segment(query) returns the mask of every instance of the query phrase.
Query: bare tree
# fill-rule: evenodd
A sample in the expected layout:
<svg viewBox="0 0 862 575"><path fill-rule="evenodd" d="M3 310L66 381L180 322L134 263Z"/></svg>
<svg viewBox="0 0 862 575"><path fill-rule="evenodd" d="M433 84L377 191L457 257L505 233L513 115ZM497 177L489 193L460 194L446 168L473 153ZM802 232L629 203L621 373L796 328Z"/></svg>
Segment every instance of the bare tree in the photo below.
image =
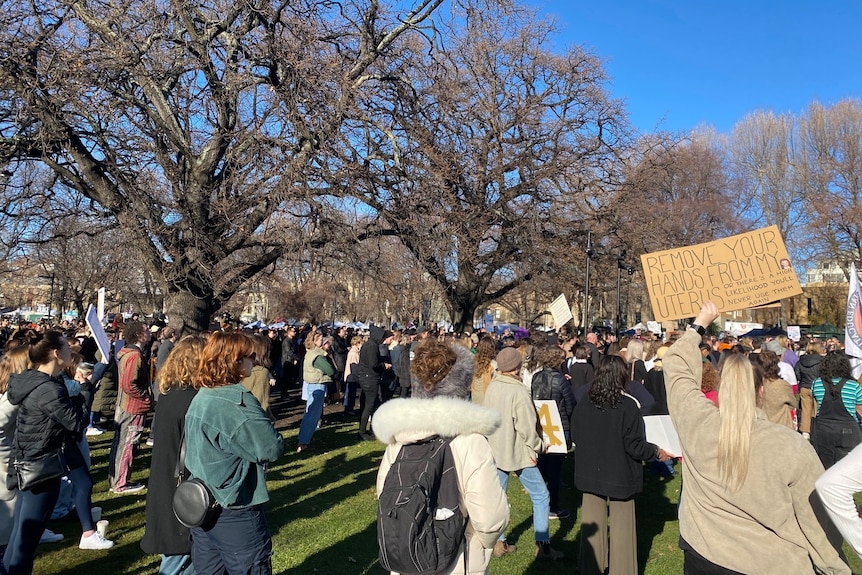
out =
<svg viewBox="0 0 862 575"><path fill-rule="evenodd" d="M814 102L799 121L804 144L798 162L806 183L805 209L809 217L809 226L796 230L818 258L837 261L847 275L850 261L858 261L862 253L862 101L852 98L828 107Z"/></svg>
<svg viewBox="0 0 862 575"><path fill-rule="evenodd" d="M437 25L446 49L434 50L415 40L412 55L394 81L376 86L380 89L361 102L367 121L344 145L352 161L355 185L350 192L368 207L374 219L365 235L396 235L429 277L443 289L456 330L471 324L477 307L499 299L532 277L566 267L567 248L585 237L596 202L601 202L605 187L617 174L617 151L626 141L625 120L620 103L609 98L604 87L606 78L598 58L576 47L556 56L544 47L553 28L527 12L498 10L476 4Z"/></svg>
<svg viewBox="0 0 862 575"><path fill-rule="evenodd" d="M211 315L248 280L285 254L285 241L272 216L282 210L302 220L307 229L316 231L327 149L352 114L357 93L386 74L400 38L424 24L443 0L420 0L400 14L386 12L377 0L343 4L319 1L131 0L34 0L30 2L3 0L0 36L0 165L14 175L37 161L50 169L59 182L96 202L114 218L141 253L145 268L158 279L171 321L181 329L206 330Z"/></svg>

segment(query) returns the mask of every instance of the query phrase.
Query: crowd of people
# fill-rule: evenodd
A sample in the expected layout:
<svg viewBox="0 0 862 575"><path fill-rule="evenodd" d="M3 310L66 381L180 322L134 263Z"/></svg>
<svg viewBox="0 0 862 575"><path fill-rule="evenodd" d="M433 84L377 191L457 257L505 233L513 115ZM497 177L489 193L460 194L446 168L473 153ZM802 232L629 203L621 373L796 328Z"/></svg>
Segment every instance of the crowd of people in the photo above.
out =
<svg viewBox="0 0 862 575"><path fill-rule="evenodd" d="M862 523L852 502L862 466L862 386L852 376L848 355L833 341L716 337L705 333L719 313L707 302L689 329L664 338L650 332L622 338L590 332L582 339L564 328L557 332L452 333L435 325L401 328L299 325L248 330L227 323L204 335L183 335L158 322L148 325L135 318L108 326L111 348L105 358L84 326L0 326L0 476L10 480L0 483L0 573L30 574L38 544L61 537L47 529L49 519L74 510L81 525L80 549L109 549L113 544L97 527L99 510L92 508L88 438L113 431L108 472L110 491L117 496L146 490L146 527L141 546L146 553L161 555L160 573L271 573L272 542L262 507L268 499L265 468L282 456L285 442L275 426L284 398L299 392L305 407L291 451L301 454L314 449L313 438L328 404L356 426L356 441L380 440L387 446L378 474L378 494L402 446L440 436L449 439L467 524L463 549L446 573L488 573L490 562L518 551L505 535L511 518L506 492L513 474L530 497L536 560L566 560L552 545L550 524L573 516L560 502L565 458L574 458L574 485L581 494L578 570L583 575L638 573L636 499L644 484L644 473L681 474L680 539L686 574L783 573L850 573L840 550L837 527L858 552L862 551ZM210 489L221 508L213 524L188 529L171 512L178 460ZM644 416L669 415L679 436L680 454L647 439ZM537 412L537 402L552 403L561 423L562 449L552 449ZM137 451L144 442L153 446L147 486L132 480Z"/></svg>

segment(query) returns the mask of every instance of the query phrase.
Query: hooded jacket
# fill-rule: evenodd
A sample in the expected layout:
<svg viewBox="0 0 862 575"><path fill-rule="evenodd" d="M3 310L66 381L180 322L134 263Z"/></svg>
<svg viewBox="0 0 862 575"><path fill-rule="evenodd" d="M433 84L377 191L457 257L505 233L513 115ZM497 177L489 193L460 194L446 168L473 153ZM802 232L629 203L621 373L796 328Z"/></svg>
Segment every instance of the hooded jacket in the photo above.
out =
<svg viewBox="0 0 862 575"><path fill-rule="evenodd" d="M824 357L815 353L809 353L801 356L794 369L799 387L802 388L811 389L812 383L820 377L820 368Z"/></svg>
<svg viewBox="0 0 862 575"><path fill-rule="evenodd" d="M13 459L30 461L43 456L63 446L68 435L79 437L90 419L84 396L70 397L67 388L60 378L54 378L37 370L31 369L10 377L8 389L8 399L11 404L19 406L16 433L12 446Z"/></svg>
<svg viewBox="0 0 862 575"><path fill-rule="evenodd" d="M501 419L499 412L454 397L437 397L430 399L415 398L393 399L385 403L375 412L373 430L378 439L387 445L377 477L376 490L378 497L382 491L387 474L403 445L434 436L455 437L450 444L458 479L463 511L467 517L466 536L466 574L486 574L495 542L507 526L509 518L508 500L501 486L491 449L485 436L491 434L499 427ZM448 573L463 574L465 562L463 555L459 555Z"/></svg>
<svg viewBox="0 0 862 575"><path fill-rule="evenodd" d="M353 374L360 385L371 386L378 384L383 370L383 364L380 360L379 347L382 341L384 332L383 328L371 325L369 333L369 339L362 344L359 353L359 360L358 364L354 365L351 372Z"/></svg>

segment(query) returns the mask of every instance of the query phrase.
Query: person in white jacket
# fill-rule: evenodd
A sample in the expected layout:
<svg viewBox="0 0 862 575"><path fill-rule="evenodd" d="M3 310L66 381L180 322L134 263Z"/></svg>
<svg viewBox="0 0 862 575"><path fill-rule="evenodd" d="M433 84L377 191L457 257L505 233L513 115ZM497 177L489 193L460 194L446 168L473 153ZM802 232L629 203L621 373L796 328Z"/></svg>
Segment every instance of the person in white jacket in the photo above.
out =
<svg viewBox="0 0 862 575"><path fill-rule="evenodd" d="M862 522L854 498L854 494L862 491L862 445L859 445L843 458L823 473L815 482L815 488L826 509L829 516L844 538L856 553L862 558Z"/></svg>
<svg viewBox="0 0 862 575"><path fill-rule="evenodd" d="M452 439L450 446L458 479L462 508L467 518L465 550L444 573L460 575L486 574L496 540L508 524L509 512L507 497L501 486L493 456L486 437L501 425L501 417L498 411L469 402L470 387L473 379L473 355L464 347L427 339L416 350L410 368L416 380L412 387L412 397L387 401L374 413L373 430L377 438L387 445L377 477L377 496L382 492L386 477L402 446L435 436Z"/></svg>

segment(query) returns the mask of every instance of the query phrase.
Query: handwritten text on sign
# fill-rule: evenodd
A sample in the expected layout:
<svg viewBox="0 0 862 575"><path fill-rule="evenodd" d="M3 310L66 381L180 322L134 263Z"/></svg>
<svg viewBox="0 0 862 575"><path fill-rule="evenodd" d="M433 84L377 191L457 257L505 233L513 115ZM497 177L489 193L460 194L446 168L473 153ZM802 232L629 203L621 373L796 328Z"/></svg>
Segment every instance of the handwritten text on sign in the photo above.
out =
<svg viewBox="0 0 862 575"><path fill-rule="evenodd" d="M695 317L703 301L712 300L724 312L755 306L802 293L800 284L791 266L787 251L776 225L707 243L642 255L641 260L654 314L658 321Z"/></svg>

